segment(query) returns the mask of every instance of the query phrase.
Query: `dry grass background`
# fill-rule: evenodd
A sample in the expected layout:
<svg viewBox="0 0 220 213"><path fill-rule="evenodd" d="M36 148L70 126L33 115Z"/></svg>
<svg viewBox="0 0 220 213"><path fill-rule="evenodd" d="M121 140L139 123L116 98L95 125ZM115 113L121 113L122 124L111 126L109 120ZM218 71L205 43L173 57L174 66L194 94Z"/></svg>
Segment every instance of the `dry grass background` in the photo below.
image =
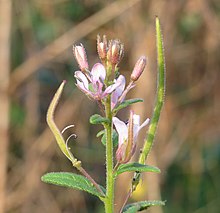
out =
<svg viewBox="0 0 220 213"><path fill-rule="evenodd" d="M48 105L57 87L63 79L67 79L68 83L55 118L61 128L73 122L76 126L74 131L78 136L77 142L71 146L76 156L82 160L85 166L98 181L104 184L104 149L95 136L98 127L90 126L88 122L89 117L98 110L96 104L85 98L82 93L75 88L73 74L78 67L72 55L71 46L75 43L83 43L87 50L90 64L97 62L96 47L96 34L105 34L110 38L119 38L125 45L125 57L121 63L121 70L124 75L129 76L134 64L140 55L146 55L148 59L147 69L130 96L144 98L145 102L134 106L135 112L141 114L143 118L150 117L154 100L156 79L156 61L154 15L160 16L163 29L167 70L167 95L155 143L148 163L156 165L163 171L160 175L146 174L144 182L133 197L133 201L144 199L160 199L167 200L167 205L163 208L151 208L147 212L158 213L167 212L218 213L220 208L220 173L219 169L220 163L220 83L220 3L216 0L156 0L122 0L118 1L84 0L1 0L0 5L0 116L0 212L17 213L37 213L42 212L65 213L74 212L78 213L103 212L98 200L82 192L69 190L44 184L40 180L41 175L50 171L73 171L69 162L59 151L52 135L45 122L45 116ZM131 177L127 174L121 176L117 183L116 192L116 210L120 207L127 190L126 180ZM125 119L127 115L124 110L119 116ZM140 136L139 147L143 140Z"/></svg>

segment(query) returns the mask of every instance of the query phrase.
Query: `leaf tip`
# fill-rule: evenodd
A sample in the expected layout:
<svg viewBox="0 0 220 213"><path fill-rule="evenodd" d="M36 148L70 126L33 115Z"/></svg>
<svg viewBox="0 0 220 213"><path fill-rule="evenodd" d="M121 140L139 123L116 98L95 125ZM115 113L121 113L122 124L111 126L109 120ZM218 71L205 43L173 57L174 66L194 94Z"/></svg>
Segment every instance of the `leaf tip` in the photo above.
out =
<svg viewBox="0 0 220 213"><path fill-rule="evenodd" d="M45 173L42 177L41 175L41 178L40 178L42 182L45 182L46 178L45 180Z"/></svg>
<svg viewBox="0 0 220 213"><path fill-rule="evenodd" d="M156 29L160 29L161 28L160 25L160 20L158 16L156 15L155 21L156 23Z"/></svg>

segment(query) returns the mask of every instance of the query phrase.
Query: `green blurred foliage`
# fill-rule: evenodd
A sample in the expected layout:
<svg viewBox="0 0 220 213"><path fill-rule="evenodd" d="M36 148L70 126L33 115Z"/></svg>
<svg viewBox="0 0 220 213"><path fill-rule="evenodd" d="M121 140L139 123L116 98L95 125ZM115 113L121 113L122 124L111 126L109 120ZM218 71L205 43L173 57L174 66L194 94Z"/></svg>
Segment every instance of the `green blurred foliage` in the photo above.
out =
<svg viewBox="0 0 220 213"><path fill-rule="evenodd" d="M193 156L190 157L189 151L184 155L177 157L173 163L168 170L166 176L167 176L166 181L163 185L162 190L162 197L166 198L167 202L166 205L165 212L173 213L176 212L180 213L185 212L215 212L217 213L220 207L219 198L220 200L220 193L218 189L220 188L219 180L220 176L219 170L220 164L220 148L219 144L215 146L205 147L202 148L203 159L202 157L201 162L203 167L204 166L202 174L198 171L202 168L191 168L190 161L194 161Z"/></svg>

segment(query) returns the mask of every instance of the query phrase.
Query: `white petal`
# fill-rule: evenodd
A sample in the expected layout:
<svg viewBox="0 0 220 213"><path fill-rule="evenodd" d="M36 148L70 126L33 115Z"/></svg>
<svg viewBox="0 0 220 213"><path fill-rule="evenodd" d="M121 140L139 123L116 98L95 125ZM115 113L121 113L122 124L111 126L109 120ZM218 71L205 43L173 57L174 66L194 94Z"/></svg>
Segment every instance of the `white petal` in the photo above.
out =
<svg viewBox="0 0 220 213"><path fill-rule="evenodd" d="M139 130L140 124L140 116L136 114L134 114L133 117L133 133L135 138L137 136L140 129Z"/></svg>
<svg viewBox="0 0 220 213"><path fill-rule="evenodd" d="M77 79L77 84L81 87L83 83L84 88L88 90L89 86L89 84L86 76L80 71L76 71L74 77L75 75L76 81Z"/></svg>
<svg viewBox="0 0 220 213"><path fill-rule="evenodd" d="M104 81L106 76L106 72L105 67L101 64L100 63L96 63L93 67L91 71L92 79L93 83L94 83L101 80Z"/></svg>
<svg viewBox="0 0 220 213"><path fill-rule="evenodd" d="M119 85L116 89L115 92L116 92L118 97L121 96L121 95L123 92L125 88L125 77L122 75L120 75L116 81L116 83L114 84Z"/></svg>
<svg viewBox="0 0 220 213"><path fill-rule="evenodd" d="M118 133L119 137L119 144L117 145L121 146L121 144L123 144L126 139L127 141L128 135L128 130L127 126L124 122L120 120L116 117L113 117L113 122Z"/></svg>
<svg viewBox="0 0 220 213"><path fill-rule="evenodd" d="M118 90L115 95L119 97L123 91L125 86L125 77L122 75L120 75L116 81L115 82L115 83L107 87L104 93L108 94L113 92L114 90Z"/></svg>
<svg viewBox="0 0 220 213"><path fill-rule="evenodd" d="M77 79L76 78L77 84L76 82L76 86L84 92L85 92L89 91L86 89L84 84L82 83L84 82L82 82Z"/></svg>
<svg viewBox="0 0 220 213"><path fill-rule="evenodd" d="M150 119L148 117L141 125L139 128L139 130L146 126L150 121Z"/></svg>
<svg viewBox="0 0 220 213"><path fill-rule="evenodd" d="M150 120L148 117L142 124L143 125L136 126L136 129L134 129L135 133L134 132L135 141L137 138L140 130L148 124Z"/></svg>

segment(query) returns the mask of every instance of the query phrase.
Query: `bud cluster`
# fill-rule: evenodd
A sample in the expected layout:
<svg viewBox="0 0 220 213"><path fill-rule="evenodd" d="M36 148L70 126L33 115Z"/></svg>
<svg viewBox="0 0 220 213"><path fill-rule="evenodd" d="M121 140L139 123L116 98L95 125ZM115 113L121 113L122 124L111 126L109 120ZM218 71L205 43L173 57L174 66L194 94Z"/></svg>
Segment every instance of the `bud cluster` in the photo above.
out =
<svg viewBox="0 0 220 213"><path fill-rule="evenodd" d="M118 39L112 40L111 39L108 43L105 35L104 35L102 40L102 42L100 37L98 34L97 39L97 49L99 57L100 58L102 62L107 62L113 67L114 67L119 64L119 63L123 57L124 53L124 47L122 43Z"/></svg>

